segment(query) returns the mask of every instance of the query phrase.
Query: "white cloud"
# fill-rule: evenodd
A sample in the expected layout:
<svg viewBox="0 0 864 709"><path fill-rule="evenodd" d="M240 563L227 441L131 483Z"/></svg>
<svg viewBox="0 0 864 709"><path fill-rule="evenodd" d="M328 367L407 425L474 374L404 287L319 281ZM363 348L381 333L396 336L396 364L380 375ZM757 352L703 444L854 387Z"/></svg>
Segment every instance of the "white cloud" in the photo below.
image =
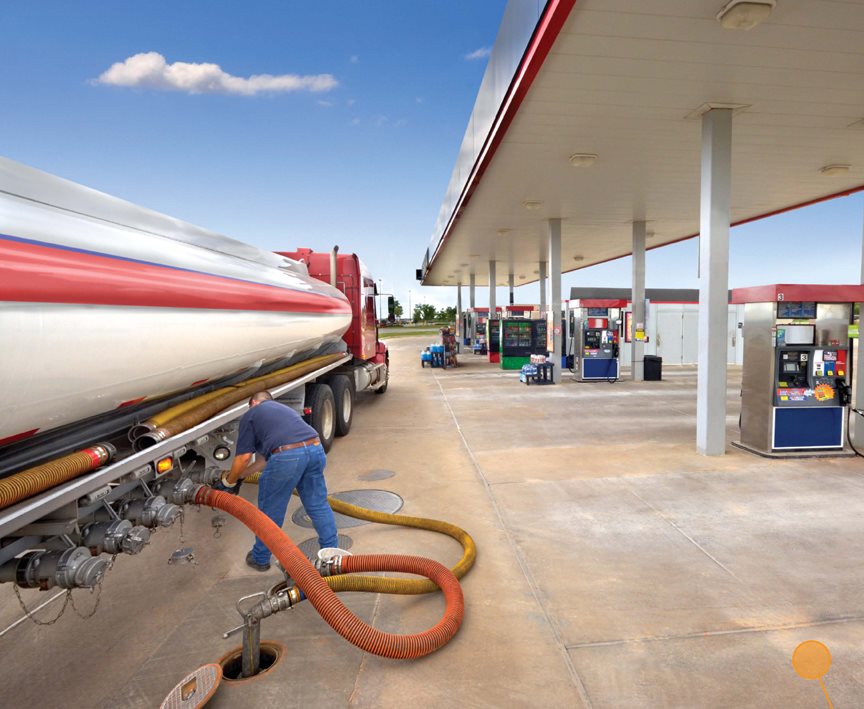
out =
<svg viewBox="0 0 864 709"><path fill-rule="evenodd" d="M350 58L350 63L354 64L358 64L360 60L358 55L352 55Z"/></svg>
<svg viewBox="0 0 864 709"><path fill-rule="evenodd" d="M180 91L192 94L213 93L247 95L301 91L320 92L329 91L339 84L331 74L307 75L284 74L280 75L260 74L247 77L234 76L223 71L218 64L177 62L168 64L163 56L155 51L137 54L113 65L96 79L95 83L118 86L147 88L169 91Z"/></svg>
<svg viewBox="0 0 864 709"><path fill-rule="evenodd" d="M356 102L356 100L354 99L347 99L345 103L346 103L347 106L353 106Z"/></svg>
<svg viewBox="0 0 864 709"><path fill-rule="evenodd" d="M324 108L329 108L333 106L333 102L325 100L318 100L317 102L319 106L326 107Z"/></svg>
<svg viewBox="0 0 864 709"><path fill-rule="evenodd" d="M491 48L487 47L482 47L465 55L465 59L470 61L483 59L488 57L491 53Z"/></svg>

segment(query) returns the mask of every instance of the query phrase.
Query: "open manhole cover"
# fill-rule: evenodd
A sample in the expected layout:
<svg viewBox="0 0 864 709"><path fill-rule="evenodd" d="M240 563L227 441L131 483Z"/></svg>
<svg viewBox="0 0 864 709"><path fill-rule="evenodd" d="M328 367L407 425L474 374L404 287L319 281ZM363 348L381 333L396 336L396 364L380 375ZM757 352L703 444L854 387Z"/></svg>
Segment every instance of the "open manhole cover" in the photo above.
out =
<svg viewBox="0 0 864 709"><path fill-rule="evenodd" d="M404 501L400 496L392 492L384 490L353 490L334 493L332 496L341 501L370 510L389 513L396 513L403 507ZM345 528L358 526L369 523L363 520L353 518L338 513L334 513L335 520L337 528ZM292 522L300 527L315 528L302 505L292 514Z"/></svg>
<svg viewBox="0 0 864 709"><path fill-rule="evenodd" d="M366 471L358 476L359 479L365 481L374 481L386 479L393 477L397 474L393 471L384 469L376 469L374 470Z"/></svg>
<svg viewBox="0 0 864 709"><path fill-rule="evenodd" d="M318 537L312 537L301 542L297 545L299 550L309 559L313 561L317 558L317 553L319 549ZM339 548L348 551L353 545L353 541L349 536L340 534L337 537L337 544Z"/></svg>

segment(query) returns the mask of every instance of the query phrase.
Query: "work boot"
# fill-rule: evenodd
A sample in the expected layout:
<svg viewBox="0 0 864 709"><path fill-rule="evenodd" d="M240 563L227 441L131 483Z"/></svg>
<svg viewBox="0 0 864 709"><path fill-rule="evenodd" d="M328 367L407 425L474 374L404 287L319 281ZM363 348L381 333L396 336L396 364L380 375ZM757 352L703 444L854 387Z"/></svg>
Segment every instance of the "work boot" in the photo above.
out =
<svg viewBox="0 0 864 709"><path fill-rule="evenodd" d="M254 560L251 550L247 555L245 560L247 565L253 569L260 572L267 572L270 568L270 563L260 564Z"/></svg>

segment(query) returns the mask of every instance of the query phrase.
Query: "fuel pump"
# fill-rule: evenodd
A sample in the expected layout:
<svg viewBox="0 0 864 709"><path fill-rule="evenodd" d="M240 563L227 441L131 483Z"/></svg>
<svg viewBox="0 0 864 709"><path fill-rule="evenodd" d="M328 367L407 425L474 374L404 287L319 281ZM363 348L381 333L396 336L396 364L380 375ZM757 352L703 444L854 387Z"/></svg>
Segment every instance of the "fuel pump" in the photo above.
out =
<svg viewBox="0 0 864 709"><path fill-rule="evenodd" d="M846 454L847 409L851 401L851 350L848 330L853 317L853 302L864 295L863 286L833 286L777 285L733 291L732 303L745 303L741 425L741 440L734 445L765 455L775 456L804 451Z"/></svg>
<svg viewBox="0 0 864 709"><path fill-rule="evenodd" d="M590 301L577 301L572 325L573 355L573 371L577 381L594 381L603 380L611 382L617 381L620 375L620 347L621 309L625 304L618 301L592 300Z"/></svg>

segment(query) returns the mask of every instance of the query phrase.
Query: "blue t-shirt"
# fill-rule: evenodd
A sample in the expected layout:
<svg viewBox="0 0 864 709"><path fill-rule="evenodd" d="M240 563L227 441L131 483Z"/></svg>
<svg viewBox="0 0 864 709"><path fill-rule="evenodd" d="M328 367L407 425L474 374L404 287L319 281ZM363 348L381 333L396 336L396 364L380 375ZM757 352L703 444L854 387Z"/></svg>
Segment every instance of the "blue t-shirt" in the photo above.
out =
<svg viewBox="0 0 864 709"><path fill-rule="evenodd" d="M301 416L291 408L276 401L265 400L248 411L240 418L237 454L257 453L269 460L271 451L281 446L308 440L317 437L317 432L303 420Z"/></svg>

